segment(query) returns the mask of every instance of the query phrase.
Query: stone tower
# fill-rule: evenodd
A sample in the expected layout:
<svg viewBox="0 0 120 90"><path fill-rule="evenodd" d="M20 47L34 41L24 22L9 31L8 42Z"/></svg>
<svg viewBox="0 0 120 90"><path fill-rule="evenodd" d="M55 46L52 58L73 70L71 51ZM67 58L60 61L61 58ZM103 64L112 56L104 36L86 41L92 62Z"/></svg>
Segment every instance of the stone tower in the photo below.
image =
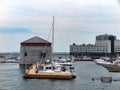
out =
<svg viewBox="0 0 120 90"><path fill-rule="evenodd" d="M51 43L39 37L35 36L35 37L29 39L23 42L21 42L20 53L20 65L25 64L32 64L37 62L41 62L41 60L44 61L44 59L50 59L52 57L51 44Z"/></svg>

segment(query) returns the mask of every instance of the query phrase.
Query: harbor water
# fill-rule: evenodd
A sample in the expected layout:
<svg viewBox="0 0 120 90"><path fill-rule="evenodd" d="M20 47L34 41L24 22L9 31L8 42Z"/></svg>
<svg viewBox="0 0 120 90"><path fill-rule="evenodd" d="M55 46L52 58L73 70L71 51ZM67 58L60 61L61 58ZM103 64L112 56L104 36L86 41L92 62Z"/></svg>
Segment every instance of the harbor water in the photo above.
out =
<svg viewBox="0 0 120 90"><path fill-rule="evenodd" d="M96 63L91 61L89 62L84 62L86 61L81 62L77 61L79 62L75 62L74 64L76 72L76 78L72 80L66 80L48 79L23 79L24 70L20 68L18 63L0 63L0 90L120 90L120 81L112 81L111 83L101 82L100 77L103 76L109 76L113 78L114 79L120 79L120 73L116 73L108 72L104 67L96 65ZM92 78L95 78L95 81L92 81Z"/></svg>

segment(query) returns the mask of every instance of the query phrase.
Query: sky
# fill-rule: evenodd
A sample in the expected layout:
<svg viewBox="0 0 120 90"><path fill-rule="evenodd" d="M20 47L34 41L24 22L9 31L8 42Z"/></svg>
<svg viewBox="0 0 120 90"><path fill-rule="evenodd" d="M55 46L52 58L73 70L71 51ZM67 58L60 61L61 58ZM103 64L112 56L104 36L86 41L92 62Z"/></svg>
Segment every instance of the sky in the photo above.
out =
<svg viewBox="0 0 120 90"><path fill-rule="evenodd" d="M111 34L117 36L117 39L120 39L120 0L0 0L0 52L20 52L20 43L26 40L35 36L38 36L46 40L51 41L51 39L48 39L49 33L51 29L52 21L54 15L55 19L55 31L54 48L54 52L69 52L69 46L75 43L79 45L84 43L87 44L94 44L95 42L95 37L98 35L107 34Z"/></svg>

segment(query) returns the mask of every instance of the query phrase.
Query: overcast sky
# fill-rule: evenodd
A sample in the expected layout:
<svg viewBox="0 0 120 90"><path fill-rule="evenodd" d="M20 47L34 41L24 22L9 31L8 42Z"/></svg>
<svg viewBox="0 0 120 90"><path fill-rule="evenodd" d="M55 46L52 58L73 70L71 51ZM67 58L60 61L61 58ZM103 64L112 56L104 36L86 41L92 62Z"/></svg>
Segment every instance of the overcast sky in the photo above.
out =
<svg viewBox="0 0 120 90"><path fill-rule="evenodd" d="M120 0L0 0L0 52L10 52L15 51L19 52L20 50L20 43L26 40L35 36L38 36L46 40L47 40L49 32L51 28L52 21L52 17L55 16L55 38L54 51L57 52L69 52L69 45L70 45L74 43L79 44L84 44L82 43L89 44L94 44L95 42L95 38L97 35L106 34L111 34L116 35L119 40L120 38Z"/></svg>

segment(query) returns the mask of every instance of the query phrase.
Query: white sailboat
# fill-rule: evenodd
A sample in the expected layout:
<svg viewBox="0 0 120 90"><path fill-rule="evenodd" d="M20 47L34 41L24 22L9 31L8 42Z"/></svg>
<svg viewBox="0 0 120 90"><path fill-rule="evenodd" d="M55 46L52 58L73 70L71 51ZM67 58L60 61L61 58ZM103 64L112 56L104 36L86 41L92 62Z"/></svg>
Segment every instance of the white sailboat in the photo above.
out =
<svg viewBox="0 0 120 90"><path fill-rule="evenodd" d="M25 73L24 78L32 78L35 79L33 78L42 79L46 78L49 79L72 79L76 77L75 73L74 72L74 67L66 68L64 66L55 64L53 61L53 53L52 55L52 62L47 64L45 64L45 63L40 65L38 64L33 64L27 72ZM53 18L53 22L52 27L53 25L52 40L52 45L53 43L52 48L52 52L53 52L54 38L54 16Z"/></svg>

